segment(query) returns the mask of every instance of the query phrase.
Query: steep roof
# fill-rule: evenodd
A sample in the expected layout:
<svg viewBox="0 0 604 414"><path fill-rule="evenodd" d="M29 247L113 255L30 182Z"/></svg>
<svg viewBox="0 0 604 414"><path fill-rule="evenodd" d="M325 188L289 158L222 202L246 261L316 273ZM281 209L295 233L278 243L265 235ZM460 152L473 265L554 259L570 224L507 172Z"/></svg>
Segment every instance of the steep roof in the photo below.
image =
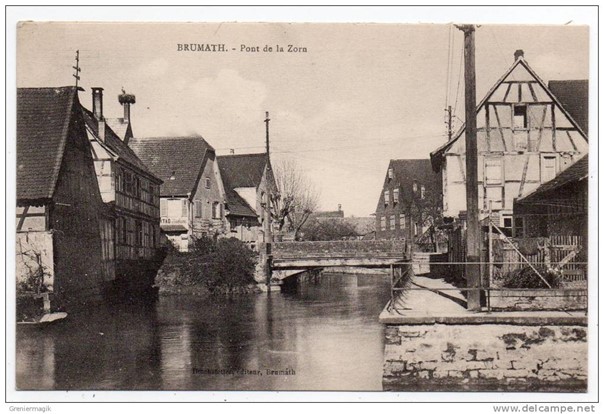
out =
<svg viewBox="0 0 604 414"><path fill-rule="evenodd" d="M257 154L246 154L218 156L218 164L225 189L229 213L230 215L252 217L257 217L255 210L234 190L237 188L256 188L260 185L268 160L267 153L261 153Z"/></svg>
<svg viewBox="0 0 604 414"><path fill-rule="evenodd" d="M207 153L215 150L200 136L189 136L187 137L176 137L132 138L129 145L148 168L164 182L159 193L163 196L185 196L194 192L202 171L203 162Z"/></svg>
<svg viewBox="0 0 604 414"><path fill-rule="evenodd" d="M565 107L552 92L544 82L528 64L523 57L518 57L511 66L493 86L487 93L478 105L476 110L477 114L484 106L499 87L517 67L521 66L543 89L549 97L560 109L574 127L576 128L587 141L587 136L577 121L573 118ZM452 139L442 145L430 154L433 169L436 171L440 170L443 155L465 132L465 122Z"/></svg>
<svg viewBox="0 0 604 414"><path fill-rule="evenodd" d="M588 80L553 80L548 83L549 88L585 133L588 133L588 102L589 84Z"/></svg>
<svg viewBox="0 0 604 414"><path fill-rule="evenodd" d="M549 181L546 182L527 195L517 200L518 203L523 204L529 204L534 201L541 199L549 193L569 184L575 184L587 178L589 173L588 169L589 165L588 159L588 155L586 155L565 170Z"/></svg>
<svg viewBox="0 0 604 414"><path fill-rule="evenodd" d="M117 156L127 163L136 168L142 172L159 179L159 177L151 171L129 146L120 139L108 124L106 124L105 133L105 145L106 145L117 154ZM94 134L98 136L98 121L94 116L92 112L82 107L82 112L83 112L86 125L92 129Z"/></svg>
<svg viewBox="0 0 604 414"><path fill-rule="evenodd" d="M17 93L17 199L49 199L53 196L62 161L73 111L74 104L78 102L76 87L60 87L58 88L18 88Z"/></svg>
<svg viewBox="0 0 604 414"><path fill-rule="evenodd" d="M223 180L229 183L228 188L257 187L260 185L268 159L266 152L255 154L226 155L218 157L218 163Z"/></svg>
<svg viewBox="0 0 604 414"><path fill-rule="evenodd" d="M439 199L442 192L442 181L440 175L434 172L431 166L430 159L391 159L388 168L392 168L394 173L394 179L401 184L403 194L408 194L413 182L422 183L432 196ZM378 202L378 210L381 204L382 193Z"/></svg>

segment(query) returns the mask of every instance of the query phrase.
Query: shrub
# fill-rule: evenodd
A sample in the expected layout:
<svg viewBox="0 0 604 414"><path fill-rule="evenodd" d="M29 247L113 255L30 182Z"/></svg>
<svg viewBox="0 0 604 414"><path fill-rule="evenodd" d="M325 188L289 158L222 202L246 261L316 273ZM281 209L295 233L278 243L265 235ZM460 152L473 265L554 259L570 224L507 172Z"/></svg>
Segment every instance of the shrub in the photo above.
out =
<svg viewBox="0 0 604 414"><path fill-rule="evenodd" d="M503 287L508 288L525 288L529 289L534 288L547 288L547 286L529 265L509 272L503 277ZM561 279L558 273L553 269L542 266L536 266L536 268L539 272L551 286L553 288L559 287L561 283Z"/></svg>
<svg viewBox="0 0 604 414"><path fill-rule="evenodd" d="M208 263L207 274L204 283L211 292L219 288L224 288L227 292L231 292L234 287L245 286L254 282L254 274L256 262L256 253L251 250L242 242L233 238L225 238L217 240L213 251L208 256Z"/></svg>

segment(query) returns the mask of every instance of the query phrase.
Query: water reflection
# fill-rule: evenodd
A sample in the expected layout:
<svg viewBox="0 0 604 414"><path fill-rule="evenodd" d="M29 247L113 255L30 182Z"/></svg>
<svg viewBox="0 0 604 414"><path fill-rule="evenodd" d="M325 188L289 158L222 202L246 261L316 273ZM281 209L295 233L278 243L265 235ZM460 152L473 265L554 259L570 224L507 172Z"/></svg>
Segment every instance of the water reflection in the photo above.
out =
<svg viewBox="0 0 604 414"><path fill-rule="evenodd" d="M303 283L295 293L277 293L211 299L183 296L160 297L155 303L105 306L70 318L60 324L43 329L19 328L17 332L17 385L19 389L192 390L380 390L381 383L383 347L382 330L377 318L389 296L389 278L384 276L366 275L329 274L314 283Z"/></svg>

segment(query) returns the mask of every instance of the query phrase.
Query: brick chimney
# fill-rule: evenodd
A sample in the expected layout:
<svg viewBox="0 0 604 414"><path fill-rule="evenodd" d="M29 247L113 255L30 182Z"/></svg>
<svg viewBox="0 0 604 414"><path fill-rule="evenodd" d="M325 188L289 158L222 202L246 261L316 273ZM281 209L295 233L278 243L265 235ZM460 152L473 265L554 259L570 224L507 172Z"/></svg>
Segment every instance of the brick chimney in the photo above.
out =
<svg viewBox="0 0 604 414"><path fill-rule="evenodd" d="M123 118L123 123L130 123L130 105L136 103L135 95L131 94L127 94L122 87L122 94L118 95L118 99L119 103L123 106L124 113Z"/></svg>
<svg viewBox="0 0 604 414"><path fill-rule="evenodd" d="M519 49L514 52L514 61L515 61L522 57L523 59L524 57L524 51L520 49Z"/></svg>
<svg viewBox="0 0 604 414"><path fill-rule="evenodd" d="M93 100L92 105L92 110L94 117L98 120L103 119L103 88L99 87L92 87L92 96Z"/></svg>
<svg viewBox="0 0 604 414"><path fill-rule="evenodd" d="M94 116L98 123L98 137L101 142L105 142L105 120L103 116L103 88L99 87L92 87L93 109L92 111Z"/></svg>

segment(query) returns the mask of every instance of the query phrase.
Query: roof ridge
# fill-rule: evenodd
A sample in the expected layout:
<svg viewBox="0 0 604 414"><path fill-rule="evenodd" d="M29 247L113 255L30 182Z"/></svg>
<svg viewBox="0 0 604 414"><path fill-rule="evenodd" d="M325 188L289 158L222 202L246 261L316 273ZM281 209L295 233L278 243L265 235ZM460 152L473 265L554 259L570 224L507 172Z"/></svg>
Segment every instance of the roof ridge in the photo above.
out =
<svg viewBox="0 0 604 414"><path fill-rule="evenodd" d="M67 115L63 125L62 132L61 131L60 149L57 155L57 160L56 158L57 165L61 166L63 161L68 133L73 113L73 107L75 103L75 97L77 97L77 89L74 87L65 87L60 89L65 89L69 91L70 95L68 100L67 109ZM59 168L54 175L53 173L52 182L49 191L48 197L52 198L56 189L61 168ZM58 89L56 88L38 88L41 89Z"/></svg>

